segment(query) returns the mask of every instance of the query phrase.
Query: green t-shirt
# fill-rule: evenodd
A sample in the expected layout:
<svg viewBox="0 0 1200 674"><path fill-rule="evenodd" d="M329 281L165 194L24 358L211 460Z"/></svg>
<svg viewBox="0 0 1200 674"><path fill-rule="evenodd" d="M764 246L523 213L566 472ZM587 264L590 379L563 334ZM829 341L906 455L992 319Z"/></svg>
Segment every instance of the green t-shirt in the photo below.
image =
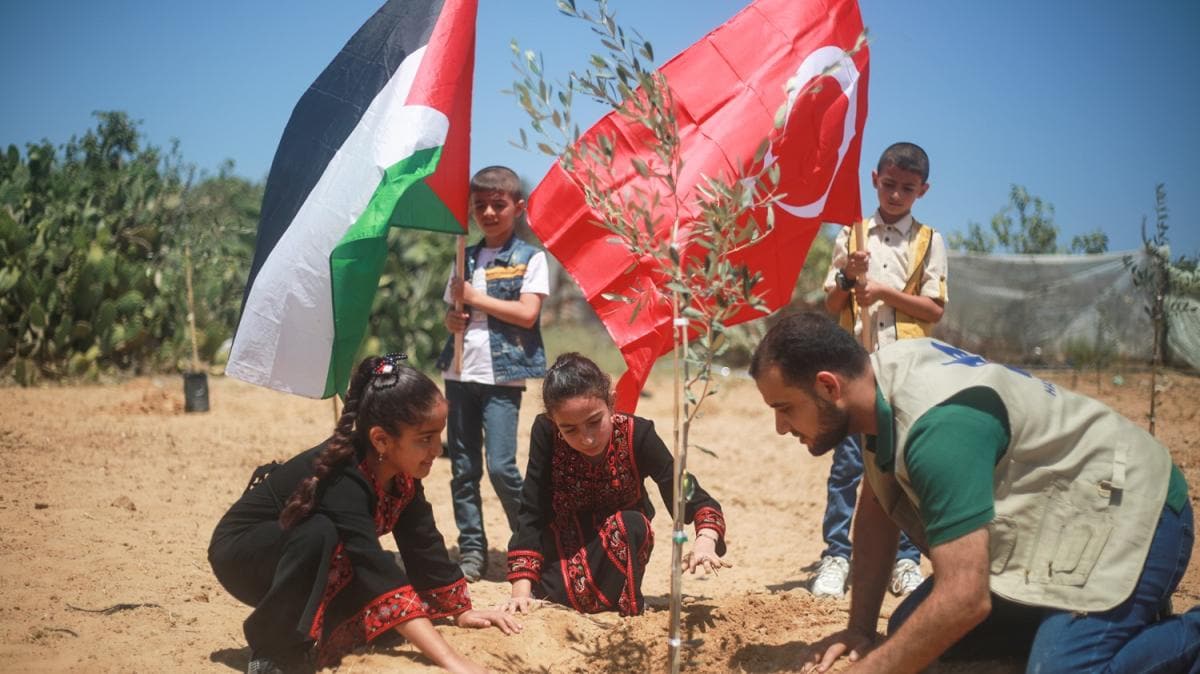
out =
<svg viewBox="0 0 1200 674"><path fill-rule="evenodd" d="M913 425L906 440L905 455L910 482L920 502L920 512L930 547L953 540L987 525L994 516L993 482L995 466L1003 456L1011 438L1007 411L997 392L983 386L963 390L923 414ZM893 422L890 404L877 392L878 439L875 460L881 469L891 472L894 467L891 432ZM1178 466L1173 465L1165 504L1178 513L1187 502L1187 484Z"/></svg>

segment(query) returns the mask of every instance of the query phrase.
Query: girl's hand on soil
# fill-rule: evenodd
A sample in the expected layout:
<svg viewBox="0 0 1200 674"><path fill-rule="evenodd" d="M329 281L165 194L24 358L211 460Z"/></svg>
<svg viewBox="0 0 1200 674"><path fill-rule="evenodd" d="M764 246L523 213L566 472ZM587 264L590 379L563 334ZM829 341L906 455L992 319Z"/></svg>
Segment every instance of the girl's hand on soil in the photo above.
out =
<svg viewBox="0 0 1200 674"><path fill-rule="evenodd" d="M541 603L541 602L532 598L532 581L527 578L522 578L512 581L511 598L497 608L502 611L511 614L532 612L533 608Z"/></svg>
<svg viewBox="0 0 1200 674"><path fill-rule="evenodd" d="M529 596L522 597L512 597L498 607L502 611L509 614L530 613L544 602Z"/></svg>
<svg viewBox="0 0 1200 674"><path fill-rule="evenodd" d="M690 551L684 555L682 562L683 570L694 574L697 568L703 567L706 573L712 572L715 576L721 567L730 568L732 564L720 558L715 551L716 541L707 536L697 534L696 540Z"/></svg>
<svg viewBox="0 0 1200 674"><path fill-rule="evenodd" d="M481 629L493 626L499 629L502 633L509 635L520 633L523 629L523 625L510 614L500 610L487 609L485 610L469 610L456 616L456 623L459 627Z"/></svg>

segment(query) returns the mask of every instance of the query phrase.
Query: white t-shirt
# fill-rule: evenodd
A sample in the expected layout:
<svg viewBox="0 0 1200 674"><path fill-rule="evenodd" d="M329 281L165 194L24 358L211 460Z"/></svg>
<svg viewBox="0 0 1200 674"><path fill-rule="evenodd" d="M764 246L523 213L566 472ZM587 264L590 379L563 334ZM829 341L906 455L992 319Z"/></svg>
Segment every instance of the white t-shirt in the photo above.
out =
<svg viewBox="0 0 1200 674"><path fill-rule="evenodd" d="M524 386L524 379L495 382L493 373L489 330L486 312L472 307L470 319L464 337L462 371L456 375L450 368L443 372L444 380L516 386ZM544 299L549 293L549 275L545 252L539 251L532 256L526 266L520 292L540 294ZM479 292L486 293L486 267L499 254L500 248L485 248L478 251L471 284ZM454 277L454 271L452 267L444 293L444 302L453 306L449 283Z"/></svg>

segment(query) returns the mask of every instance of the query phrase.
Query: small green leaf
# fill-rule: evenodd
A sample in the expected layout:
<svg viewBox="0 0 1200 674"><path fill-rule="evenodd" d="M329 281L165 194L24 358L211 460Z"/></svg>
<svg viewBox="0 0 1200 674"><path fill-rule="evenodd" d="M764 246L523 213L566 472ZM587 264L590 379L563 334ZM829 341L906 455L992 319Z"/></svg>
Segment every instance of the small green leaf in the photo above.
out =
<svg viewBox="0 0 1200 674"><path fill-rule="evenodd" d="M21 275L20 270L14 267L9 267L0 272L0 294L6 293L15 286L20 279Z"/></svg>
<svg viewBox="0 0 1200 674"><path fill-rule="evenodd" d="M629 321L631 324L636 322L637 318L641 311L643 305L643 301L640 297L634 304L632 312Z"/></svg>
<svg viewBox="0 0 1200 674"><path fill-rule="evenodd" d="M789 106L790 100L780 105L775 115L774 124L775 129L782 129L786 122L790 110Z"/></svg>
<svg viewBox="0 0 1200 674"><path fill-rule="evenodd" d="M47 324L47 317L45 311L39 303L34 303L29 307L28 314L29 321L31 326L37 329L44 329Z"/></svg>

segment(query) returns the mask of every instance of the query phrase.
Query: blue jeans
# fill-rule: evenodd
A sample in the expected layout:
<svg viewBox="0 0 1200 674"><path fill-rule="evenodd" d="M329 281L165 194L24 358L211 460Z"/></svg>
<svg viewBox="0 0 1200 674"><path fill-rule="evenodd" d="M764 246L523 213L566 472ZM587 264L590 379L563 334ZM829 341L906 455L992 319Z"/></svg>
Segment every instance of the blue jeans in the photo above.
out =
<svg viewBox="0 0 1200 674"><path fill-rule="evenodd" d="M448 444L452 467L451 488L456 525L459 531L458 544L460 553L478 553L486 557L488 547L482 515L480 485L483 472L483 452L485 445L488 476L504 510L510 529L515 532L523 480L516 463L516 444L518 417L522 393L522 388L468 382L446 381L446 395L449 406L448 427Z"/></svg>
<svg viewBox="0 0 1200 674"><path fill-rule="evenodd" d="M1022 643L1029 651L1027 673L1074 672L1200 673L1200 605L1185 613L1160 620L1160 610L1177 587L1189 563L1194 537L1193 513L1189 503L1179 514L1164 506L1147 558L1132 595L1116 607L1104 612L1085 614L1020 605L992 595L993 613L955 645L946 655L993 657L994 650L1014 654ZM897 607L889 621L888 632L893 634L931 592L935 577L930 577Z"/></svg>
<svg viewBox="0 0 1200 674"><path fill-rule="evenodd" d="M836 556L851 559L851 522L856 503L859 484L863 474L863 456L859 436L849 436L835 449L827 486L827 502L822 529L826 547L821 556ZM896 559L908 559L919 563L921 553L902 531Z"/></svg>

